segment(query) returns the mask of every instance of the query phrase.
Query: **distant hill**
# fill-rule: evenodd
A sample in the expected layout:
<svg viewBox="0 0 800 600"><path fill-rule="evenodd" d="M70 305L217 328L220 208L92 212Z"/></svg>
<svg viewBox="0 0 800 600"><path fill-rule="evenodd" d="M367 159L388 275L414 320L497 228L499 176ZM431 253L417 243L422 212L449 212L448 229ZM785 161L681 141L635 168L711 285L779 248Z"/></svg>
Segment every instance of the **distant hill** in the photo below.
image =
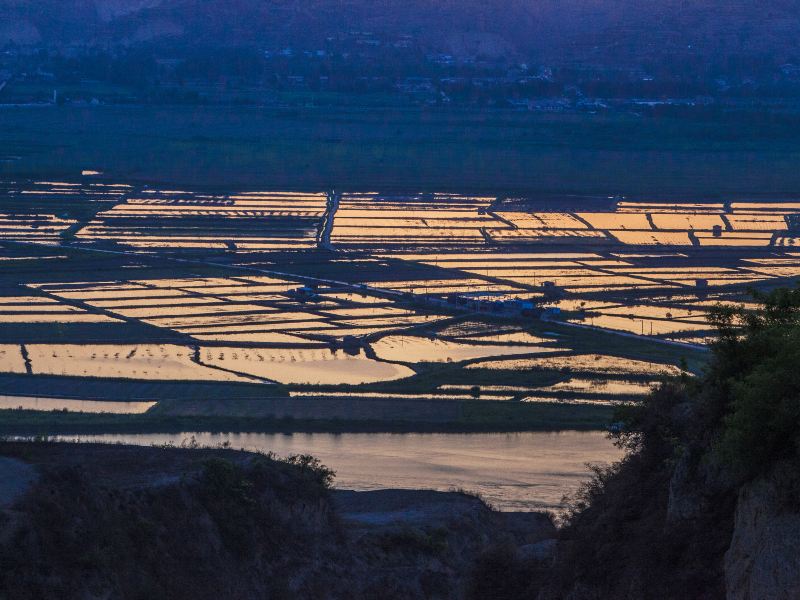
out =
<svg viewBox="0 0 800 600"><path fill-rule="evenodd" d="M131 44L168 40L181 43L223 46L240 44L318 46L326 37L355 30L390 36L411 35L426 48L460 54L516 54L541 57L551 61L571 61L627 65L661 57L696 57L713 61L768 58L774 61L796 61L795 41L800 33L800 0L693 0L500 0L490 3L483 0L0 0L0 46L10 41L20 44L84 45Z"/></svg>

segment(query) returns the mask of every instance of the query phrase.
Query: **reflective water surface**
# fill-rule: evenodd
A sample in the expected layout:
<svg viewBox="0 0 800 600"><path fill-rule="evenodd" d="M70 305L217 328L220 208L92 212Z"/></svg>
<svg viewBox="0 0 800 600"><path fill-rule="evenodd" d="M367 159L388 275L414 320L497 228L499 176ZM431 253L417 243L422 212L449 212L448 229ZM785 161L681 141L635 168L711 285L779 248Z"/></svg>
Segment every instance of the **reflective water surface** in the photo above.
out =
<svg viewBox="0 0 800 600"><path fill-rule="evenodd" d="M139 401L124 402L55 398L45 397L11 396L0 395L0 409L16 409L42 411L63 411L87 413L140 414L145 412L155 405L155 402Z"/></svg>
<svg viewBox="0 0 800 600"><path fill-rule="evenodd" d="M500 510L523 511L558 508L564 495L573 493L589 475L588 463L611 463L622 456L603 432L567 432L490 433L484 434L266 434L259 433L215 434L206 433L101 435L83 439L149 445L181 442L194 436L198 444L215 446L228 440L232 447L274 452L280 455L311 453L336 471L335 485L341 489L422 488L444 490L459 488L480 493L487 501Z"/></svg>

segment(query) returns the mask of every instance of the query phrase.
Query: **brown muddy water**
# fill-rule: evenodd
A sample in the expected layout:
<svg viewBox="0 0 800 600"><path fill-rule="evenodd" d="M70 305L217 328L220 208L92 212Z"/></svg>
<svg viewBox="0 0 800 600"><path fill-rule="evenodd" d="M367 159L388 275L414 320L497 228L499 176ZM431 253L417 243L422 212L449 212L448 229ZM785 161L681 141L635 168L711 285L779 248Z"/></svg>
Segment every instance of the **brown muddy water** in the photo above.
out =
<svg viewBox="0 0 800 600"><path fill-rule="evenodd" d="M388 488L432 489L439 490L463 489L476 492L497 509L507 511L558 510L565 495L574 493L591 475L587 463L612 463L623 456L603 432L559 432L490 433L470 434L389 434L385 433L311 434L275 434L253 433L217 434L203 433L159 434L112 434L84 437L80 441L96 441L146 445L180 444L193 438L200 445L218 445L229 441L232 448L273 452L282 456L293 454L311 454L336 471L335 486L341 489L368 490Z"/></svg>

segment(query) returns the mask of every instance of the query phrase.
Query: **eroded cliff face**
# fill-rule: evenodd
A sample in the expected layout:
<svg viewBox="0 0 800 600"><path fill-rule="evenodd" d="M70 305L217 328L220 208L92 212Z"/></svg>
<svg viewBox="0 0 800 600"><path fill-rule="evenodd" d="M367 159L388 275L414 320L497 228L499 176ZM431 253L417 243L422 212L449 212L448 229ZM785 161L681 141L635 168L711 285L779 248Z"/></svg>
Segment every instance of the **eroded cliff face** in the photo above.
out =
<svg viewBox="0 0 800 600"><path fill-rule="evenodd" d="M793 599L800 598L800 510L785 493L778 474L780 467L772 475L746 485L740 490L735 514L734 530L730 546L725 556L725 581L728 600Z"/></svg>

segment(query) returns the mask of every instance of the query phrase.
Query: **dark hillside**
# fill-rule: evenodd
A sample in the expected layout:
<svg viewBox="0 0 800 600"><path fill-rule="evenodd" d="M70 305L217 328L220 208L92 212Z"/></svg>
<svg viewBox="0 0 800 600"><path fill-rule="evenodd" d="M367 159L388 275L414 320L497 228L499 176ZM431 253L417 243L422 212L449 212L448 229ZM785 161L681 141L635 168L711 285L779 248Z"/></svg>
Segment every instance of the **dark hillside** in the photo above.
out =
<svg viewBox="0 0 800 600"><path fill-rule="evenodd" d="M188 448L142 448L123 446L4 442L0 446L0 596L3 600L84 598L169 599L285 599L460 598L463 578L486 543L531 544L553 536L554 528L546 515L494 513L480 499L462 494L398 490L378 492L335 492L329 489L332 474L309 456L282 460L242 452Z"/></svg>
<svg viewBox="0 0 800 600"><path fill-rule="evenodd" d="M719 307L711 318L720 331L712 362L704 376L697 381L685 379L664 384L645 404L622 412L617 441L632 452L623 462L607 470L598 470L595 478L572 502L553 563L531 567L520 557L509 559L510 569L486 555L475 581L514 581L503 598L537 597L541 599L794 598L800 594L800 360L800 289L782 289L758 298L762 306L755 311Z"/></svg>
<svg viewBox="0 0 800 600"><path fill-rule="evenodd" d="M768 56L783 63L793 59L795 39L800 28L800 6L796 0L765 3L749 0L733 2L718 0L623 0L615 2L592 0L511 0L489 3L476 0L349 1L327 0L0 0L0 42L63 44L125 44L167 39L210 45L267 44L287 43L299 47L317 47L332 35L356 31L392 36L411 35L428 49L466 54L533 53L549 60L606 63L621 66L639 65L650 58L667 55L709 60Z"/></svg>

